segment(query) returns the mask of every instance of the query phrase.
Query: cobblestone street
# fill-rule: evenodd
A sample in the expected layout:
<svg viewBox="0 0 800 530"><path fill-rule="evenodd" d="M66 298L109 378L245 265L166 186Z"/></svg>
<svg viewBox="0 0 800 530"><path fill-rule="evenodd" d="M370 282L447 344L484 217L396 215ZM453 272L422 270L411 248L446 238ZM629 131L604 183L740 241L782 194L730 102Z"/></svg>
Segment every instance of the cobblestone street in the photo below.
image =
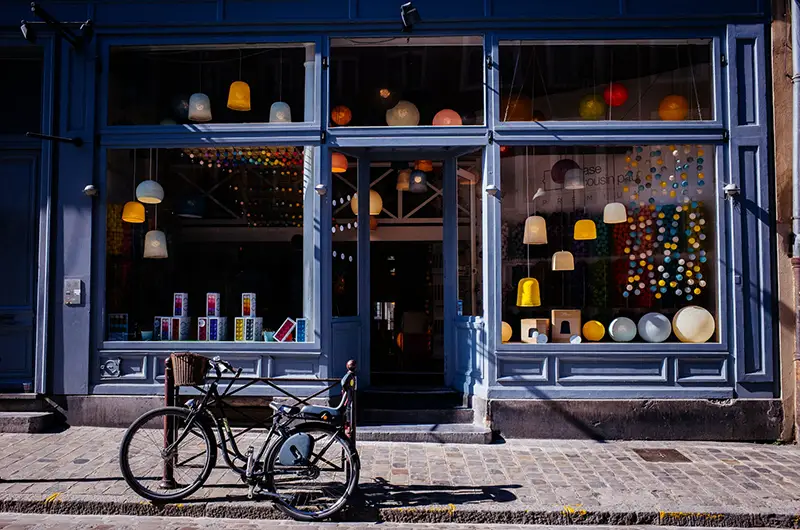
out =
<svg viewBox="0 0 800 530"><path fill-rule="evenodd" d="M363 466L360 485L370 521L420 522L565 523L573 522L606 523L800 527L800 449L793 446L683 442L619 442L515 440L487 446L462 445L359 443ZM238 517L274 517L269 502L247 501L242 484L226 468L218 467L205 487L182 504L163 507L150 505L130 491L119 475L117 456L122 429L80 427L53 434L0 434L0 511Z"/></svg>

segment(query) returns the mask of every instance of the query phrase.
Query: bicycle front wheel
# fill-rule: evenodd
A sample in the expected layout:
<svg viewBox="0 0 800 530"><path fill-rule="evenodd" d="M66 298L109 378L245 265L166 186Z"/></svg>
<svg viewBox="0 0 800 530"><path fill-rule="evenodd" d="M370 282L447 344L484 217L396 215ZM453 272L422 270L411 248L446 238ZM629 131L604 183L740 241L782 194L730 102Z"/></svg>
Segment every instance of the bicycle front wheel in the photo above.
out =
<svg viewBox="0 0 800 530"><path fill-rule="evenodd" d="M136 420L125 433L120 449L120 468L126 483L140 496L155 502L167 502L181 500L199 489L208 478L216 462L216 441L210 428L198 417L188 422L190 411L179 407L164 407L147 412Z"/></svg>
<svg viewBox="0 0 800 530"><path fill-rule="evenodd" d="M317 521L330 517L342 509L358 484L360 469L359 457L348 440L331 425L319 423L305 423L289 430L285 437L273 444L268 453L266 463L267 483L270 491L279 495L284 502L277 501L275 505L288 516L298 521Z"/></svg>

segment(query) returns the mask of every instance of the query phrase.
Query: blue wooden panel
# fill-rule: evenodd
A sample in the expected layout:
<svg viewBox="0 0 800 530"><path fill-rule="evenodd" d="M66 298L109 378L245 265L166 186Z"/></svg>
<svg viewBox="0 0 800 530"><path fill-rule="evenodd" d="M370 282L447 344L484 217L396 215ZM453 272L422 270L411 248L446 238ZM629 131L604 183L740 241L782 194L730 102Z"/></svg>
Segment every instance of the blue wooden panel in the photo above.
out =
<svg viewBox="0 0 800 530"><path fill-rule="evenodd" d="M193 24L207 24L219 21L217 0L194 0L190 2L175 0L171 1L149 0L138 0L129 2L96 2L93 18L99 26L117 24L133 25L146 24L170 23L182 25Z"/></svg>
<svg viewBox="0 0 800 530"><path fill-rule="evenodd" d="M523 384L526 382L543 381L547 381L549 377L548 371L549 361L548 357L543 357L529 356L531 357L509 358L504 358L498 361L498 373L497 382L503 384Z"/></svg>
<svg viewBox="0 0 800 530"><path fill-rule="evenodd" d="M523 18L538 19L550 19L557 18L572 19L605 18L618 17L620 13L620 0L574 0L567 2L553 2L546 0L531 0L524 2L517 0L493 0L492 5L492 16L500 18L506 18L518 20Z"/></svg>
<svg viewBox="0 0 800 530"><path fill-rule="evenodd" d="M318 363L310 360L300 359L294 359L288 357L284 358L275 358L271 359L268 377L313 377L317 375Z"/></svg>
<svg viewBox="0 0 800 530"><path fill-rule="evenodd" d="M663 17L678 18L683 17L714 16L727 15L731 17L739 15L763 16L763 3L759 0L672 0L668 2L654 2L650 0L623 0L625 14L632 16Z"/></svg>
<svg viewBox="0 0 800 530"><path fill-rule="evenodd" d="M348 5L350 0L273 0L269 2L264 2L256 0L226 0L224 10L225 22L238 23L251 23L255 17L263 23L275 23L317 21L328 20L346 20L349 15ZM395 4L395 16L399 21L399 4Z"/></svg>
<svg viewBox="0 0 800 530"><path fill-rule="evenodd" d="M464 0L457 2L450 2L439 0L415 0L414 5L425 21L452 20L464 20L480 18L484 16L485 0ZM363 20L388 20L400 22L400 5L405 2L365 0L355 0L357 7L357 18Z"/></svg>
<svg viewBox="0 0 800 530"><path fill-rule="evenodd" d="M556 358L556 381L560 383L628 383L633 384L645 382L668 382L667 358L628 358L624 359L614 358L592 357L588 355L580 357Z"/></svg>
<svg viewBox="0 0 800 530"><path fill-rule="evenodd" d="M99 356L99 379L104 381L111 380L131 380L140 381L147 380L151 377L148 373L148 357L142 354L122 355L112 355Z"/></svg>
<svg viewBox="0 0 800 530"><path fill-rule="evenodd" d="M736 74L738 87L736 101L738 112L736 125L751 125L756 123L757 118L756 114L758 102L756 93L757 71L755 39L736 39Z"/></svg>
<svg viewBox="0 0 800 530"><path fill-rule="evenodd" d="M349 359L355 359L361 368L365 368L362 363L361 355L362 349L361 324L359 317L332 318L332 345L333 349L330 357L334 375Z"/></svg>
<svg viewBox="0 0 800 530"><path fill-rule="evenodd" d="M725 383L728 379L728 356L717 358L702 358L698 359L682 358L675 359L675 375L676 381L680 384L711 383Z"/></svg>

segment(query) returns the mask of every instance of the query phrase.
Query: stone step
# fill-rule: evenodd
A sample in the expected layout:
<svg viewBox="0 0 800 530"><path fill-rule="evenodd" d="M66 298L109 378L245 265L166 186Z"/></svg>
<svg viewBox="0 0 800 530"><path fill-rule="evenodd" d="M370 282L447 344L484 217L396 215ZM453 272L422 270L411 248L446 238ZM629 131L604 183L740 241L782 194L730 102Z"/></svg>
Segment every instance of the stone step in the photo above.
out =
<svg viewBox="0 0 800 530"><path fill-rule="evenodd" d="M359 425L402 424L472 424L474 416L474 410L464 407L453 407L455 408L405 410L374 408L363 409L358 412L357 421Z"/></svg>
<svg viewBox="0 0 800 530"><path fill-rule="evenodd" d="M411 442L475 444L489 444L492 440L492 433L490 429L471 424L407 424L403 425L379 425L359 426L357 433L357 441Z"/></svg>
<svg viewBox="0 0 800 530"><path fill-rule="evenodd" d="M0 393L0 411L7 412L38 412L51 409L41 396L33 393Z"/></svg>
<svg viewBox="0 0 800 530"><path fill-rule="evenodd" d="M39 433L44 432L56 425L57 418L54 412L35 412L15 411L7 412L0 412L0 433Z"/></svg>

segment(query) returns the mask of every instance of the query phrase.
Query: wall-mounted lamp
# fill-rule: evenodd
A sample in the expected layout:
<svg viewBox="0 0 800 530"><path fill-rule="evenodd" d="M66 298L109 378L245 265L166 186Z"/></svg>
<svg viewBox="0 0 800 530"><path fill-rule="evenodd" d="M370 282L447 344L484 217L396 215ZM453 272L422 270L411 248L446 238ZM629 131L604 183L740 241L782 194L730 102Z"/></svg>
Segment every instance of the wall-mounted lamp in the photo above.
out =
<svg viewBox="0 0 800 530"><path fill-rule="evenodd" d="M494 184L490 184L486 186L485 190L487 194L494 197L498 195L500 191L498 187Z"/></svg>
<svg viewBox="0 0 800 530"><path fill-rule="evenodd" d="M20 30L23 36L28 42L33 43L36 41L36 32L34 28L37 25L45 25L51 29L76 49L81 49L84 45L90 41L93 35L93 23L91 19L81 22L61 22L56 19L37 3L33 2L30 4L32 13L36 16L41 19L41 22L21 20ZM69 27L78 27L78 33L73 32Z"/></svg>
<svg viewBox="0 0 800 530"><path fill-rule="evenodd" d="M417 9L413 6L412 2L408 2L401 5L401 18L404 32L411 32L414 25L422 21L421 17Z"/></svg>
<svg viewBox="0 0 800 530"><path fill-rule="evenodd" d="M324 184L317 184L315 187L315 191L317 192L320 197L325 196L327 193L327 186Z"/></svg>
<svg viewBox="0 0 800 530"><path fill-rule="evenodd" d="M735 198L739 195L741 191L738 185L734 183L729 183L722 188L725 194L726 198L731 199Z"/></svg>
<svg viewBox="0 0 800 530"><path fill-rule="evenodd" d="M90 197L94 197L98 195L98 191L96 187L91 184L84 186L83 193L86 195Z"/></svg>

